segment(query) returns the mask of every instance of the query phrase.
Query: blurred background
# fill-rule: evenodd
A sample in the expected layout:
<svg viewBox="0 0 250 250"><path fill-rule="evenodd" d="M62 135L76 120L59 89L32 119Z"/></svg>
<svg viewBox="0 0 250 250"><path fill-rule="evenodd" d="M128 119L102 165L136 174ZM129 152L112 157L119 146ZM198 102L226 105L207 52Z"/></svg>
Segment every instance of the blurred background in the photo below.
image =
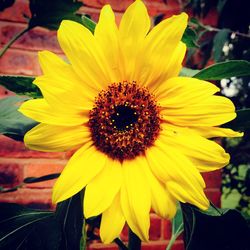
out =
<svg viewBox="0 0 250 250"><path fill-rule="evenodd" d="M190 43L183 66L194 69L200 69L215 63L234 59L250 61L250 17L249 13L250 7L250 2L246 0L159 0L153 1L145 0L153 25L170 16L184 11L188 13L190 17L189 22L191 35L193 39ZM0 136L0 183L1 189L13 189L12 192L0 193L0 202L13 202L25 205L32 208L47 209L55 209L51 202L51 191L54 181L50 180L38 183L33 183L19 186L25 177L36 177L60 172L72 153L46 153L28 150L21 141L15 140L5 136ZM250 129L245 131L244 137L239 139L227 139L219 141L231 155L231 163L222 170L204 174L207 185L206 192L211 201L217 206L236 208L249 218L250 210ZM40 25L20 36L0 59L0 75L9 75L37 76L41 73L38 63L37 52L44 49L63 55L56 38L56 27L45 28L46 25ZM16 35L24 30L31 15L32 4L39 2L43 9L45 18L52 14L45 8L49 1L17 0L0 0L0 49ZM222 89L221 94L230 98L234 103L237 109L250 107L250 77L232 78L214 82ZM128 0L83 0L79 6L74 11L89 17L94 21L98 21L100 10L107 3L111 5L116 14L116 20L118 24L122 14L132 1ZM144 245L144 249L165 249L171 234L171 226L169 221L165 221L151 213L150 242ZM89 245L89 249L116 249L113 245L103 246L96 241ZM0 86L0 99L15 94ZM177 250L183 249L183 245L180 237L172 249ZM122 239L127 240L127 228L123 232ZM92 234L98 234L93 227ZM74 1L64 0L60 2L76 2Z"/></svg>

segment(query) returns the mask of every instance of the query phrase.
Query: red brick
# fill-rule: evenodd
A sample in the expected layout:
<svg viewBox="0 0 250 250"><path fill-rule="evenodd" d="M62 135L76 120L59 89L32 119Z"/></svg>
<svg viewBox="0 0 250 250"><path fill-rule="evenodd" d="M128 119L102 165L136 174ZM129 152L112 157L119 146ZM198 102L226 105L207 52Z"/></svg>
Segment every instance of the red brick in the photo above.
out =
<svg viewBox="0 0 250 250"><path fill-rule="evenodd" d="M143 241L141 250L165 250L168 243L168 241L150 241L148 242L144 242ZM91 243L87 248L87 250L96 250L100 249L105 250L118 250L117 245L113 244L110 244L106 245L102 243ZM178 240L179 241L176 241L172 248L172 250L184 250L183 242Z"/></svg>
<svg viewBox="0 0 250 250"><path fill-rule="evenodd" d="M31 16L30 12L29 7L28 1L24 0L16 0L14 4L10 7L1 12L0 13L0 19L3 20L7 20L11 21L22 22L27 23L27 21L24 16L24 15L29 16Z"/></svg>
<svg viewBox="0 0 250 250"><path fill-rule="evenodd" d="M218 22L218 14L216 8L214 8L208 12L206 16L207 17L205 17L200 20L204 25L217 26Z"/></svg>
<svg viewBox="0 0 250 250"><path fill-rule="evenodd" d="M59 173L62 171L65 165L65 163L55 163L54 164L55 160L51 160L51 164L50 162L49 164L47 160L46 163L42 163L41 161L31 164L25 165L24 168L24 178L29 177L38 177L50 174ZM56 180L55 178L54 180L44 181L43 182L33 183L26 185L27 189L28 187L33 188L52 188Z"/></svg>
<svg viewBox="0 0 250 250"><path fill-rule="evenodd" d="M170 220L163 220L163 232L162 232L164 240L165 239L170 239L172 234L172 225Z"/></svg>
<svg viewBox="0 0 250 250"><path fill-rule="evenodd" d="M221 170L217 170L217 171L208 172L202 173L202 175L205 181L207 189L208 188L220 188L221 186Z"/></svg>
<svg viewBox="0 0 250 250"><path fill-rule="evenodd" d="M27 149L23 143L24 142L16 141L14 140L5 136L0 136L0 146L1 144L0 151L0 157L17 158L64 158L65 154L66 153L60 152L45 152L35 151Z"/></svg>
<svg viewBox="0 0 250 250"><path fill-rule="evenodd" d="M121 1L113 0L82 0L82 1L84 4L86 6L99 9L103 7L106 4L110 4L113 10L117 11L122 12L134 1L132 0Z"/></svg>
<svg viewBox="0 0 250 250"><path fill-rule="evenodd" d="M40 75L41 73L40 68L38 62L37 52L33 52L9 48L7 51L0 59L0 73L18 75Z"/></svg>
<svg viewBox="0 0 250 250"><path fill-rule="evenodd" d="M105 250L117 250L117 245L115 244L109 244L97 243L93 243L87 246L87 250L96 250L100 249Z"/></svg>
<svg viewBox="0 0 250 250"><path fill-rule="evenodd" d="M165 250L168 244L168 241L150 241L148 242L144 242L143 241L141 250ZM116 250L118 249L117 245L113 244L110 244L106 245L102 243L92 243L88 245L87 250L100 250L98 249L107 250ZM184 250L184 245L182 241L178 240L174 243L174 244L171 250Z"/></svg>
<svg viewBox="0 0 250 250"><path fill-rule="evenodd" d="M2 98L6 97L11 94L13 93L2 86L0 86L0 98Z"/></svg>
<svg viewBox="0 0 250 250"><path fill-rule="evenodd" d="M184 249L184 245L183 241L177 240L174 244L172 248L170 249L173 250L186 250Z"/></svg>
<svg viewBox="0 0 250 250"><path fill-rule="evenodd" d="M181 10L180 8L180 4L175 0L168 0L167 3L167 4L163 2L165 1L159 0L153 1L149 0L145 0L145 3L147 7L149 15L151 16L155 16L163 13L164 15L165 13L165 17L169 17L175 14L179 14Z"/></svg>
<svg viewBox="0 0 250 250"><path fill-rule="evenodd" d="M158 0L152 1L150 0L146 0L144 1L146 5L150 15L155 15L159 13L164 13L170 10L177 9L181 8L180 7L178 1L174 0L169 0L167 4L165 4L162 0ZM133 0L120 1L114 0L83 0L83 2L86 6L94 8L101 8L106 4L110 4L113 10L116 11L120 12L124 12L131 3L133 3Z"/></svg>
<svg viewBox="0 0 250 250"><path fill-rule="evenodd" d="M165 250L168 244L168 241L151 241L147 243L142 243L142 250ZM183 242L178 240L174 243L174 244L172 248L170 249L173 250L184 250Z"/></svg>
<svg viewBox="0 0 250 250"><path fill-rule="evenodd" d="M16 203L29 206L29 207L33 207L40 208L40 207L45 208L52 208L51 199L52 192L51 189L41 189L43 190L25 188L21 188L17 190L17 191L9 193L0 193L0 202L5 202Z"/></svg>
<svg viewBox="0 0 250 250"><path fill-rule="evenodd" d="M155 214L151 214L150 219L150 223L149 236L149 240L157 240L161 238L161 233L162 219L158 216Z"/></svg>
<svg viewBox="0 0 250 250"><path fill-rule="evenodd" d="M149 240L157 240L161 238L163 236L161 235L162 229L162 219L155 214L150 214L150 223L149 236ZM126 224L122 231L121 235L121 239L124 241L128 241L128 227Z"/></svg>
<svg viewBox="0 0 250 250"><path fill-rule="evenodd" d="M129 226L125 225L121 233L120 237L122 241L128 241L128 227Z"/></svg>
<svg viewBox="0 0 250 250"><path fill-rule="evenodd" d="M29 31L20 37L18 40L13 43L12 48L18 48L22 49L35 51L40 50L45 50L45 49L53 51L62 53L62 52L59 46L56 35L56 31L50 31L44 28L40 28L38 27ZM1 21L3 22L0 22L0 29L1 45L5 44L15 35L25 28L26 26L25 24L6 22Z"/></svg>
<svg viewBox="0 0 250 250"><path fill-rule="evenodd" d="M0 159L0 185L6 187L13 187L21 183L23 179L23 168L19 164L11 162L12 161L3 163Z"/></svg>
<svg viewBox="0 0 250 250"><path fill-rule="evenodd" d="M207 189L206 191L205 189L205 193L208 198L215 206L220 207L221 205L221 193L220 189Z"/></svg>

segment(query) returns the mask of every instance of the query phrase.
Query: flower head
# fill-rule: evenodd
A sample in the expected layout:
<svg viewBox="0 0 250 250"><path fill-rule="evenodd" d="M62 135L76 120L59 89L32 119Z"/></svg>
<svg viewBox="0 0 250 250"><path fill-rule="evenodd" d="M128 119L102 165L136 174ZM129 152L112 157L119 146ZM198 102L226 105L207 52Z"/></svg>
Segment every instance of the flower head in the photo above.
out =
<svg viewBox="0 0 250 250"><path fill-rule="evenodd" d="M38 53L43 75L36 78L34 82L41 90L44 98L26 101L19 109L22 113L41 123L25 135L25 143L29 148L44 151L64 151L73 149L77 150L69 161L55 185L53 191L53 199L55 203L65 200L86 187L84 201L84 214L86 218L102 214L100 232L103 242L109 242L119 235L125 223L143 240L147 240L150 222L149 215L151 207L160 217L172 218L176 211L176 201L188 202L202 209L208 209L209 203L203 191L205 184L199 172L216 170L229 163L229 156L222 147L208 138L222 136L239 136L239 133L218 126L235 118L235 108L231 101L224 97L213 95L220 90L211 83L192 78L178 76L187 47L180 41L187 24L187 15L183 13L164 20L150 31L150 20L143 2L136 0L125 12L118 28L115 22L114 14L109 5L103 7L94 34L80 24L72 21L63 21L58 31L58 41L68 60L64 61L51 52L45 51Z"/></svg>

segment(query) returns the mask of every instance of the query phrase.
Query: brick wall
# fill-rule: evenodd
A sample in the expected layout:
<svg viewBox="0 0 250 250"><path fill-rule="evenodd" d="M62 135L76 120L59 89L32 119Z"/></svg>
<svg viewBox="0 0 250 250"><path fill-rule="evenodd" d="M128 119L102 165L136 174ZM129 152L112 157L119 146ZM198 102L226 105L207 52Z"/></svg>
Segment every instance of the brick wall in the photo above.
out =
<svg viewBox="0 0 250 250"><path fill-rule="evenodd" d="M20 184L25 177L36 177L48 174L60 172L66 163L69 156L67 153L46 153L29 150L22 145L24 144L0 135L0 186L11 187ZM37 51L47 49L55 52L60 55L62 52L59 47L56 37L56 32L51 31L41 28L36 28L27 33L16 42L12 46L0 60L0 74L23 75L40 75L40 70L37 58ZM25 205L34 208L54 209L51 203L51 191L54 181L47 181L39 183L25 185L16 192L10 193L0 194L0 202L13 202ZM0 48L15 34L25 27L25 21L23 14L30 16L27 0L16 0L15 4L11 7L0 13ZM165 249L171 234L171 223L161 219L154 214L151 214L150 243L143 243L143 250L158 250ZM105 4L109 2L116 13L118 23L122 13L133 0L120 1L110 0L83 0L85 6L81 8L81 12L88 14L96 21L98 17L101 7ZM145 0L149 13L152 17L163 12L167 17L180 12L179 0L168 0L166 5L162 0L151 1ZM219 171L203 174L207 184L206 191L207 195L215 205L220 205L220 192L221 176ZM92 250L97 249L117 249L116 245L104 245L94 241L88 248ZM173 250L183 250L183 244L181 239L177 239ZM0 87L0 98L14 94ZM205 22L214 24L216 19L213 14ZM123 230L122 239L126 240L127 236L126 229Z"/></svg>

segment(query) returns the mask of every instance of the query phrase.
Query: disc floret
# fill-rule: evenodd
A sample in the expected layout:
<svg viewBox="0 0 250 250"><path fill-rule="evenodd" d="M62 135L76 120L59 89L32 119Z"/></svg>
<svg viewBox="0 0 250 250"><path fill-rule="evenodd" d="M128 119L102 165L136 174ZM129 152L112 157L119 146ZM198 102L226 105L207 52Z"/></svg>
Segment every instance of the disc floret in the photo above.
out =
<svg viewBox="0 0 250 250"><path fill-rule="evenodd" d="M144 153L145 150L153 144L159 133L160 129L159 107L157 105L155 98L145 87L143 88L137 85L136 81L130 82L125 81L123 82L110 84L107 89L100 92L98 96L96 97L94 106L90 113L89 125L94 143L97 148L112 158L122 161L125 159L132 159L139 155Z"/></svg>

